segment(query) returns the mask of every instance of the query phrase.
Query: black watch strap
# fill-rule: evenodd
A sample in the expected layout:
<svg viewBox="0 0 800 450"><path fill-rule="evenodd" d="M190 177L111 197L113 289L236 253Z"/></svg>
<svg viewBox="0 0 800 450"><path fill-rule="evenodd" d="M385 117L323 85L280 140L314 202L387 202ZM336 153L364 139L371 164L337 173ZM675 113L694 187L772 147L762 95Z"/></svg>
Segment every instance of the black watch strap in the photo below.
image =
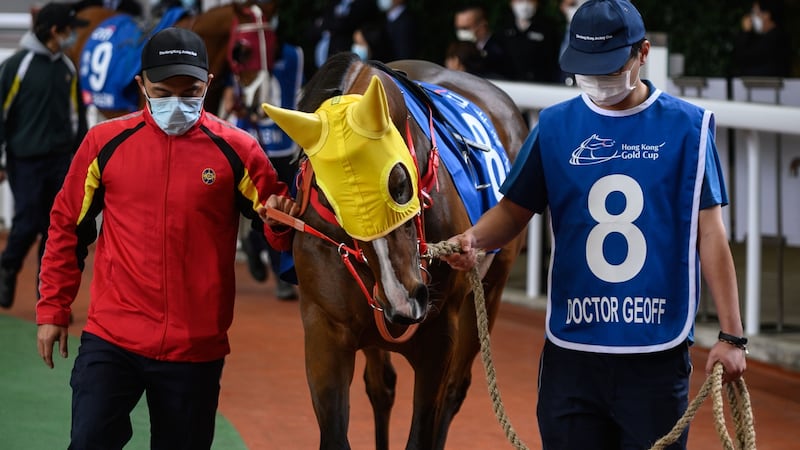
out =
<svg viewBox="0 0 800 450"><path fill-rule="evenodd" d="M728 334L720 331L718 335L718 340L730 344L743 350L746 350L746 346L749 340L745 337L740 337Z"/></svg>

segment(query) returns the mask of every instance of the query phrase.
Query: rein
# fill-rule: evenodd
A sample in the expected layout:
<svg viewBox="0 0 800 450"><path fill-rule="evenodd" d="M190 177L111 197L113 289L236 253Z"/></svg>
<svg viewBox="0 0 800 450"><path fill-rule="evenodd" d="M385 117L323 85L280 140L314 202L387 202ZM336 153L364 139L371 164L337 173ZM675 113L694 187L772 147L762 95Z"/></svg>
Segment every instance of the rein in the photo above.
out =
<svg viewBox="0 0 800 450"><path fill-rule="evenodd" d="M373 315L379 332L384 339L392 343L402 343L408 341L414 334L419 325L418 323L409 325L399 337L392 336L385 322L380 304L375 299L376 295L371 294L357 272L351 257L355 258L356 262L367 264L367 260L362 250L348 246L334 240L313 227L300 220L274 208L267 208L267 217L289 226L298 231L310 234L335 245L343 263L358 284L373 311ZM377 282L373 289L373 293L377 290Z"/></svg>

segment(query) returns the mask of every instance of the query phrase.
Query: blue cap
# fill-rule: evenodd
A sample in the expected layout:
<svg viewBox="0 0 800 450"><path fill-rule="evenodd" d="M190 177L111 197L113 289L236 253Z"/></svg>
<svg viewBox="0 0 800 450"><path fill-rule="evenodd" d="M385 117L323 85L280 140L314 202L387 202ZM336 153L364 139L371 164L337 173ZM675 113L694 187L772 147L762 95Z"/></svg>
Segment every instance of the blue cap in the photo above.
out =
<svg viewBox="0 0 800 450"><path fill-rule="evenodd" d="M563 71L570 73L586 75L605 75L619 70L629 59L631 46L645 38L645 27L639 11L627 0L590 0L582 5L575 14L570 24L569 33L569 45L560 57L560 64Z"/></svg>

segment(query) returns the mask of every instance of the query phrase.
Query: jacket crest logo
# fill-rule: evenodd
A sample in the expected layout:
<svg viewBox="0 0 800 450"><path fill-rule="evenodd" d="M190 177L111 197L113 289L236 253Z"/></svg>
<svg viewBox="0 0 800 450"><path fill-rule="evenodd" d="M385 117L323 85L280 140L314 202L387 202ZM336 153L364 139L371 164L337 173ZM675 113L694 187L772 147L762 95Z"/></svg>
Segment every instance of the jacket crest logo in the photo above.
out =
<svg viewBox="0 0 800 450"><path fill-rule="evenodd" d="M203 170L202 175L202 180L204 184L208 185L212 185L216 180L216 175L215 171L211 168L207 168Z"/></svg>

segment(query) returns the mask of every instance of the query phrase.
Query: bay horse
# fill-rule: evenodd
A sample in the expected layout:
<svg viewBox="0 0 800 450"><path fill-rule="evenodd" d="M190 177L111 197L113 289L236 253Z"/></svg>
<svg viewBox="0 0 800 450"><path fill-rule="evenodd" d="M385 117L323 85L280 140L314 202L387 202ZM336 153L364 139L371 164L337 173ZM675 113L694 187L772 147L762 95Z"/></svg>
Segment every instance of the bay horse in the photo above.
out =
<svg viewBox="0 0 800 450"><path fill-rule="evenodd" d="M348 430L350 402L349 393L357 351L362 351L366 359L364 380L374 416L376 449L389 448L389 419L395 397L396 375L389 352L402 354L414 370L413 413L406 449L432 450L444 448L449 426L464 400L471 382L471 366L480 346L471 287L466 273L453 270L445 262L424 260L425 243L445 240L471 226L471 218L455 187L451 171L437 159L443 152L426 133L433 121L412 119L402 91L415 91L421 81L440 86L444 95L454 95L477 105L489 119L510 160L515 157L528 132L526 123L510 97L488 81L463 72L455 72L425 61L405 60L388 64L366 63L350 52L332 56L306 84L297 111L262 105L269 116L304 149L296 200L304 206L302 214L294 220L295 233L293 248L305 342L306 375L319 428L321 449L349 449ZM481 273L490 326L494 320L509 273L523 243L520 236L482 262ZM388 154L389 162L372 169L365 161L380 159ZM363 194L372 199L353 206L352 197ZM378 194L366 192L376 181ZM493 149L482 148L478 153L493 154ZM405 80L402 89L396 79Z"/></svg>
<svg viewBox="0 0 800 450"><path fill-rule="evenodd" d="M198 15L184 15L173 25L191 29L203 39L207 48L209 60L209 72L215 75L215 80L210 84L205 103L205 109L215 114L219 113L222 97L222 93L233 66L241 66L247 69L245 73L240 73L240 79L250 81L257 78L245 61L237 60L236 57L256 58L263 52L273 58L276 42L275 33L268 24L277 11L277 2L270 0L250 0L246 2L234 2L212 8ZM77 16L89 22L88 26L76 29L77 39L75 44L67 53L77 68L84 71L105 71L109 69L108 65L99 64L92 67L80 67L87 61L108 61L102 58L88 57L82 58L83 49L90 36L102 22L124 12L96 6L91 2L84 2L87 6L77 11ZM239 28L248 23L249 28L246 32L259 32L266 36L264 40L264 48L246 52L240 51L238 39L242 34ZM105 118L113 118L132 111L128 109L106 109L97 107ZM129 89L138 90L134 79L130 76L130 80L120 80ZM155 24L142 24L143 37L149 37L147 29ZM84 94L84 101L90 104L91 98ZM260 27L253 27L254 21L264 25ZM139 107L143 106L143 99L139 97ZM82 85L85 93L89 87ZM137 62L139 55L134 55Z"/></svg>

